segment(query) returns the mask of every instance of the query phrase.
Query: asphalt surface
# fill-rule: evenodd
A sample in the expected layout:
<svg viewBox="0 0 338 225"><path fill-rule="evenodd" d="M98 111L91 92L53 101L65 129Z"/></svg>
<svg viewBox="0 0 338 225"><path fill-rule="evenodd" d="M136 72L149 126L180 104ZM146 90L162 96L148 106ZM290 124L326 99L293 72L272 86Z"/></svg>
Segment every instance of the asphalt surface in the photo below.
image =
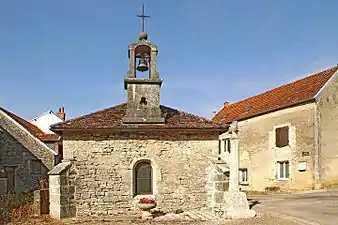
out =
<svg viewBox="0 0 338 225"><path fill-rule="evenodd" d="M338 191L327 191L325 192L312 193L304 194L299 194L259 196L252 197L251 202L254 202L265 211L273 214L285 219L292 220L301 224L307 224L314 225L318 224L323 225L338 225Z"/></svg>

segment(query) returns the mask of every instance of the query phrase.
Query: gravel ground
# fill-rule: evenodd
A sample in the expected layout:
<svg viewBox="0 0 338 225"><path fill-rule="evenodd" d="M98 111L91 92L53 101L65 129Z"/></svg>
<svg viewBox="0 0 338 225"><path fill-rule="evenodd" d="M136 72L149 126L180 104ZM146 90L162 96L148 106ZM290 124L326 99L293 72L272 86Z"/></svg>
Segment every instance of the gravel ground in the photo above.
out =
<svg viewBox="0 0 338 225"><path fill-rule="evenodd" d="M129 225L133 224L148 225L205 225L213 225L217 224L222 225L222 224L227 225L299 225L299 223L293 222L279 218L278 217L266 214L264 214L252 219L231 221L226 221L219 223L215 223L215 221L207 221L201 222L195 221L175 222L177 221L157 222L137 220L128 220L116 219L112 218L108 220L93 221L79 220L66 220L60 221L51 219L47 217L41 217L31 218L24 221L11 222L7 225L29 225L33 224L44 225L102 225L100 224L107 225Z"/></svg>

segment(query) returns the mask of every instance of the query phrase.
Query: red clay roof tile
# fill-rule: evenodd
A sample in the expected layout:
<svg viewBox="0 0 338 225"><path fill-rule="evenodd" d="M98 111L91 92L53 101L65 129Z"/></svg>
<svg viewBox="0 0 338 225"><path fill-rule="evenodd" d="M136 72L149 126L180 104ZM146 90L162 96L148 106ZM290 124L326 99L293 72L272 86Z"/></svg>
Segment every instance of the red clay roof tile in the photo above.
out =
<svg viewBox="0 0 338 225"><path fill-rule="evenodd" d="M6 113L9 116L23 127L31 134L42 141L57 141L59 138L59 136L55 134L47 134L45 133L36 126L20 117L11 112L0 107L0 109Z"/></svg>
<svg viewBox="0 0 338 225"><path fill-rule="evenodd" d="M203 130L214 129L220 129L225 131L228 129L228 125L221 123L216 122L191 114L167 107L163 106L160 107L163 115L165 115L166 120L165 124L123 124L122 119L125 114L127 105L128 104L124 103L119 105L99 111L83 116L70 120L53 125L51 129L54 130L77 129L121 129L126 128L135 129L139 128L152 129L199 129Z"/></svg>
<svg viewBox="0 0 338 225"><path fill-rule="evenodd" d="M236 120L238 121L283 108L292 106L313 100L315 96L320 90L337 71L338 70L338 66L334 67L310 76L293 82L276 88L255 96L246 99L226 106L214 116L213 121L229 123Z"/></svg>

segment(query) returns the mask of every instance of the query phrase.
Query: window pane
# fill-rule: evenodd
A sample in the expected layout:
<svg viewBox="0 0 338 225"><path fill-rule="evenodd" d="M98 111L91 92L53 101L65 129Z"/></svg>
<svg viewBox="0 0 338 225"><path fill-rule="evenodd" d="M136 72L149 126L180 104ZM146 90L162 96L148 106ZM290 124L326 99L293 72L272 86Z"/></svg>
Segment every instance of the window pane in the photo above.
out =
<svg viewBox="0 0 338 225"><path fill-rule="evenodd" d="M285 178L289 178L289 162L285 162Z"/></svg>
<svg viewBox="0 0 338 225"><path fill-rule="evenodd" d="M231 150L231 143L229 138L228 140L228 144L227 148L228 146L227 150L230 154Z"/></svg>
<svg viewBox="0 0 338 225"><path fill-rule="evenodd" d="M5 178L0 178L0 194L3 194L7 193L7 179Z"/></svg>
<svg viewBox="0 0 338 225"><path fill-rule="evenodd" d="M282 161L280 164L279 162L279 176L280 178L284 178L284 166Z"/></svg>
<svg viewBox="0 0 338 225"><path fill-rule="evenodd" d="M151 178L151 169L150 165L146 164L143 164L139 166L137 170L137 178Z"/></svg>
<svg viewBox="0 0 338 225"><path fill-rule="evenodd" d="M219 140L218 154L221 154L221 140Z"/></svg>
<svg viewBox="0 0 338 225"><path fill-rule="evenodd" d="M136 194L140 195L145 194L152 194L151 181L151 179L137 179L137 190Z"/></svg>
<svg viewBox="0 0 338 225"><path fill-rule="evenodd" d="M145 162L142 162L137 165L135 169L135 186L136 190L135 190L137 195L144 194L152 194L152 168L150 164Z"/></svg>
<svg viewBox="0 0 338 225"><path fill-rule="evenodd" d="M40 160L31 160L31 171L34 175L35 174L41 175L41 165L42 167L41 162Z"/></svg>
<svg viewBox="0 0 338 225"><path fill-rule="evenodd" d="M248 181L248 177L247 173L248 175L247 169L240 169L239 172L239 178L240 182L247 182Z"/></svg>
<svg viewBox="0 0 338 225"><path fill-rule="evenodd" d="M5 167L5 170L7 174L7 191L15 191L15 167Z"/></svg>

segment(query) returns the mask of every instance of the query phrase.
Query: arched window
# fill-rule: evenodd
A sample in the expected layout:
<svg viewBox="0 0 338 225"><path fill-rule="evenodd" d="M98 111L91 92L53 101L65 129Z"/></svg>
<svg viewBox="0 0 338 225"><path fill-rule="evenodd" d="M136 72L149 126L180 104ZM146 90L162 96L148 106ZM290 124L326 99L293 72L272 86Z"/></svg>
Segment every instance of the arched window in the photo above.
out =
<svg viewBox="0 0 338 225"><path fill-rule="evenodd" d="M135 191L134 194L137 195L146 195L153 194L152 187L152 168L150 162L144 161L137 163L136 167L135 165L134 176Z"/></svg>

